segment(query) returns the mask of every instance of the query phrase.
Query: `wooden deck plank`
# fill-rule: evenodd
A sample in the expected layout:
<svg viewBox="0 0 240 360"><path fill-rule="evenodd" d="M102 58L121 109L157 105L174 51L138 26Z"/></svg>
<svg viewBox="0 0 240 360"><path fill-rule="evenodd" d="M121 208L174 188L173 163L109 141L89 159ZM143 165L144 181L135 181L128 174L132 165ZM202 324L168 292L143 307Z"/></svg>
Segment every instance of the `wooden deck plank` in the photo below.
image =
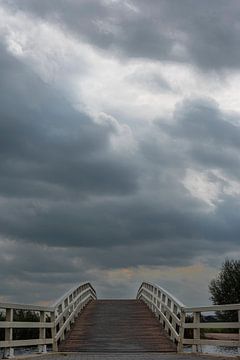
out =
<svg viewBox="0 0 240 360"><path fill-rule="evenodd" d="M144 303L138 300L94 300L89 304L81 315L76 321L73 327L69 333L65 341L60 344L59 351L97 352L176 352L176 347L166 335L159 323Z"/></svg>
<svg viewBox="0 0 240 360"><path fill-rule="evenodd" d="M228 360L226 359L233 360L238 360L237 357L231 357L211 355L191 354L177 354L173 353L169 354L165 353L108 353L80 353L74 352L76 353L61 353L55 354L37 355L22 357L17 357L14 359L25 360Z"/></svg>

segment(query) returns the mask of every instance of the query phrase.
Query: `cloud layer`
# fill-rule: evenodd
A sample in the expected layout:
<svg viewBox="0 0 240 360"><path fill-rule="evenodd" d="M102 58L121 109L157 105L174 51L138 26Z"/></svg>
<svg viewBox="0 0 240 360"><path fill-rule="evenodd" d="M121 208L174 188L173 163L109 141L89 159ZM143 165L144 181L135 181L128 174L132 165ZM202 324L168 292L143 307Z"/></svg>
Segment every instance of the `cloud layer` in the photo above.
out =
<svg viewBox="0 0 240 360"><path fill-rule="evenodd" d="M183 1L145 1L12 1L0 1L0 164L0 300L49 302L76 282L91 280L102 297L133 297L140 281L147 279L162 284L187 303L207 303L207 283L225 256L239 256L240 133L239 106L236 100L235 85L239 75L239 6L236 1L230 1L227 8L224 1L201 2Z"/></svg>
<svg viewBox="0 0 240 360"><path fill-rule="evenodd" d="M20 3L13 0L6 1L15 9L20 9L41 17L45 21L58 22L66 31L70 31L73 35L98 47L112 51L121 52L124 56L131 57L149 58L162 61L172 61L188 63L205 69L212 70L227 68L238 68L240 59L239 28L239 19L240 7L237 1L231 0L227 3L222 0L214 0L210 2L204 0L196 4L190 0L176 1L158 0L142 1L113 0L100 1L94 0L88 1L84 0L78 2L74 0L62 1L50 1L24 0Z"/></svg>

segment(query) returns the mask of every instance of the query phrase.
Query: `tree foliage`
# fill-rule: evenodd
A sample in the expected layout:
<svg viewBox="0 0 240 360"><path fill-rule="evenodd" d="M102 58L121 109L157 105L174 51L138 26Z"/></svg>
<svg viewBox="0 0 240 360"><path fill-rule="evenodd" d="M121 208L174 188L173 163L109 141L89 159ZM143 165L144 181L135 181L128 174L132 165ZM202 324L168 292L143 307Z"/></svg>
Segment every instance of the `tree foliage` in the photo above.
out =
<svg viewBox="0 0 240 360"><path fill-rule="evenodd" d="M211 294L211 299L214 305L233 304L240 303L240 260L232 260L226 259L222 266L222 267L217 277L211 281L209 286L209 290ZM217 314L222 320L233 321L237 321L238 317L237 312L233 311L229 311L225 312L221 312Z"/></svg>

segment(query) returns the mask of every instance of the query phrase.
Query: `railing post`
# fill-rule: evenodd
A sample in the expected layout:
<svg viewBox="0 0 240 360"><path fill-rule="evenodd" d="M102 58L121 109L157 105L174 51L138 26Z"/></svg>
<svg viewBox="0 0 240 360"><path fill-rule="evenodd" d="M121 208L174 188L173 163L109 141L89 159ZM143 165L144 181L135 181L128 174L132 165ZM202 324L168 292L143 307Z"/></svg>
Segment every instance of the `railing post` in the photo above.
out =
<svg viewBox="0 0 240 360"><path fill-rule="evenodd" d="M173 316L172 317L172 326L176 331L176 322ZM172 338L174 342L175 339L174 334L172 331Z"/></svg>
<svg viewBox="0 0 240 360"><path fill-rule="evenodd" d="M198 327L199 328L194 328L193 333L194 343L195 341L196 340L200 340L200 328ZM200 322L200 312L194 312L194 320L193 318L194 324L199 324ZM197 344L193 344L192 349L193 352L198 352L199 348L199 345Z"/></svg>
<svg viewBox="0 0 240 360"><path fill-rule="evenodd" d="M186 315L184 310L182 308L181 310L180 317L179 334L178 351L179 352L183 352L184 348L183 349L184 332L184 327Z"/></svg>
<svg viewBox="0 0 240 360"><path fill-rule="evenodd" d="M66 320L65 316L62 315L60 319L59 324L60 329L62 328ZM61 312L59 313L63 313L65 308L65 300L64 300L61 305L60 307L61 311L60 309ZM65 336L64 332L63 332L60 338L60 341L64 341L65 337Z"/></svg>
<svg viewBox="0 0 240 360"><path fill-rule="evenodd" d="M39 340L44 340L45 342L46 336L46 328L44 327L45 328L40 327L39 330ZM47 351L47 349L46 344L40 344L42 345L38 345L38 349L39 353L46 353ZM45 313L44 311L40 311L40 323L45 323Z"/></svg>
<svg viewBox="0 0 240 360"><path fill-rule="evenodd" d="M170 321L170 316L169 311L167 307L165 307L166 315L165 315L167 320L168 320L168 322L166 320L165 323L165 329L167 332L169 336L169 325L168 325L169 319Z"/></svg>
<svg viewBox="0 0 240 360"><path fill-rule="evenodd" d="M10 326L10 328L5 328L5 341L12 341L13 339L13 330ZM14 356L14 348L10 347L4 350L4 357L7 358L13 358ZM12 322L13 320L13 309L11 308L7 309L6 310L6 321L8 322Z"/></svg>
<svg viewBox="0 0 240 360"><path fill-rule="evenodd" d="M53 342L52 349L53 352L57 352L58 350L58 345L56 339L56 333L55 316L55 311L52 311L51 314L51 321L53 325L52 326L51 330L51 334Z"/></svg>

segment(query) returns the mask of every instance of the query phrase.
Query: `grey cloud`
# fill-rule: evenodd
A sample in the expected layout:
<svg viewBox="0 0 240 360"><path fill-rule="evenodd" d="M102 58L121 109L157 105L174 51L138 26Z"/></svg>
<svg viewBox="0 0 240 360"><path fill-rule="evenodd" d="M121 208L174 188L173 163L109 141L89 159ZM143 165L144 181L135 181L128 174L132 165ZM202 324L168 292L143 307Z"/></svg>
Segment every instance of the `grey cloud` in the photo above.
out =
<svg viewBox="0 0 240 360"><path fill-rule="evenodd" d="M18 86L10 86L5 93L6 98L16 98L15 108L10 107L7 101L2 103L2 113L0 126L1 152L2 157L0 182L2 195L15 198L11 203L3 204L4 214L0 220L2 234L12 239L55 246L102 248L116 247L120 244L138 246L148 243L165 244L166 239L171 239L171 243L181 243L187 239L193 246L193 253L189 252L188 259L192 258L194 252L201 248L200 240L221 241L227 236L234 245L238 229L238 222L232 224L231 230L218 219L217 212L210 216L206 214L204 205L198 200L191 198L179 179L184 179L186 167L200 165L204 168L204 161L198 161L197 156L201 157L203 148L206 144L214 148L224 145L228 152L239 146L238 128L229 121L213 103L204 101L188 101L175 109L175 122L170 125L153 125L146 138L139 141L139 152L127 158L113 153L109 141L113 128L96 124L85 114L77 113L62 99L45 86L37 79L22 65L16 61L11 69L11 76L18 85L17 78L13 74L24 74L25 84L29 81L36 92L45 94L40 99L44 112L30 106L25 102L26 94L18 91ZM164 257L149 256L146 261L164 263ZM8 72L7 66L4 65L6 77ZM163 133L169 140L163 140ZM5 53L5 63L9 56ZM166 244L166 254L170 248ZM217 166L216 162L210 166ZM18 202L18 197L23 199Z"/></svg>
<svg viewBox="0 0 240 360"><path fill-rule="evenodd" d="M212 169L216 168L222 170L234 178L239 179L239 171L240 159L239 155L240 137L240 127L235 116L222 112L216 103L208 99L199 99L190 101L190 100L184 102L176 108L173 123L159 122L160 128L169 135L171 139L177 140L182 147L183 157L189 164L198 165L204 169Z"/></svg>
<svg viewBox="0 0 240 360"><path fill-rule="evenodd" d="M110 141L112 136L118 136L118 129L109 123L101 124L95 123L92 118L83 112L76 111L54 87L44 84L29 68L11 56L2 44L0 60L0 233L6 244L1 243L0 262L1 293L13 299L32 301L38 301L48 295L48 299L53 299L73 284L87 279L93 281L102 296L126 296L132 294L137 285L131 279L114 288L114 279L100 279L105 270L142 266L182 266L191 264L199 257L206 257L210 254L222 254L239 249L239 202L235 195L220 193L214 209L209 210L209 206L199 199L192 196L183 184L187 169L194 169L200 173L218 169L229 179L239 180L240 159L239 154L239 128L236 124L239 120L224 112L213 101L198 99L185 101L176 108L172 118L133 128L133 137L137 144L136 151L114 151ZM34 13L48 21L54 21L95 45L119 55L161 60L187 62L199 66L203 69L217 69L238 66L237 16L239 8L236 2L231 2L231 14L224 15L224 5L223 1L207 3L203 1L196 4L190 1L165 1L133 2L138 11L132 10L122 2L109 4L98 1L7 1L3 4ZM143 74L133 74L133 80L155 91L174 91L156 74ZM224 180L211 173L208 180L223 186ZM178 52L178 45L183 45L188 55ZM218 24L208 20L215 16L218 20ZM226 19L231 15L231 28Z"/></svg>
<svg viewBox="0 0 240 360"><path fill-rule="evenodd" d="M130 75L127 78L128 81L136 83L141 86L142 86L155 93L163 93L170 92L174 94L175 90L162 75L158 73L153 71L151 72L145 70L142 66L139 70L134 72Z"/></svg>
<svg viewBox="0 0 240 360"><path fill-rule="evenodd" d="M196 140L205 142L207 144L213 145L229 146L239 148L240 144L240 139L239 135L240 131L240 127L232 122L236 119L235 118L221 112L217 104L209 100L200 100L184 102L176 112L176 125L173 127L169 126L169 130L173 136L175 135L179 137L187 138L191 141Z"/></svg>
<svg viewBox="0 0 240 360"><path fill-rule="evenodd" d="M176 204L171 204L174 194L171 188L163 189L171 199L167 203L164 196L158 195L156 200L145 199L145 203L136 199L132 202L125 200L121 206L117 200L109 202L101 201L98 205L95 201L90 206L88 202L72 203L66 203L58 201L56 204L41 208L41 203L34 207L27 203L15 206L14 208L5 206L5 215L1 220L1 233L8 237L32 243L45 244L56 247L78 247L82 249L87 248L93 249L93 253L98 249L106 249L105 253L109 250L110 259L99 256L101 267L105 264L113 266L120 266L120 263L127 265L146 264L175 264L189 262L197 254L206 248L210 251L217 241L219 251L224 250L226 237L233 248L238 244L239 222L238 213L231 221L231 226L224 219L224 215L232 201L226 198L224 203L226 205L219 206L215 212L208 214L203 207L197 205L197 200L186 201L178 195L174 199ZM118 262L116 257L131 252L137 252L134 257L127 256L123 261L120 257ZM145 247L150 245L149 256ZM186 255L184 248L191 246ZM121 245L121 252L117 249ZM225 243L220 246L221 242Z"/></svg>
<svg viewBox="0 0 240 360"><path fill-rule="evenodd" d="M135 169L124 156L112 153L109 141L110 136L115 132L114 128L107 124L103 125L96 124L87 115L76 111L62 98L56 94L46 85L42 84L41 80L32 74L21 64L5 53L1 59L1 76L0 85L5 90L1 100L0 145L1 171L0 182L1 186L0 192L22 196L33 195L37 189L43 195L45 190L48 195L47 184L52 192L54 187L61 188L67 188L77 193L81 192L102 193L117 193L122 194L135 191L137 185L136 180L137 174ZM31 94L28 100L28 94L36 93L37 104L33 107L31 101ZM24 76L24 88L20 86ZM43 94L39 100L37 94ZM14 107L9 102L14 101ZM9 59L9 67L6 65Z"/></svg>
<svg viewBox="0 0 240 360"><path fill-rule="evenodd" d="M125 2L83 1L70 0L66 1L50 1L24 0L20 2L9 0L7 3L16 8L33 13L49 21L57 22L61 26L65 27L81 38L101 48L122 53L131 58L137 57L165 61L175 61L195 65L205 70L216 70L230 68L239 68L240 59L239 24L240 7L238 1L230 0L227 4L222 0L216 0L209 2L205 0L197 2L190 0L184 0L180 2L176 0L170 2L165 0L131 1L129 7Z"/></svg>
<svg viewBox="0 0 240 360"><path fill-rule="evenodd" d="M26 245L18 242L2 238L0 258L0 269L1 295L4 295L9 301L35 303L33 302L46 301L51 302L55 300L70 288L76 284L88 280L94 280L94 275L93 277L88 273L87 264L80 256L80 252L76 254L76 250L72 250L51 247L33 244Z"/></svg>
<svg viewBox="0 0 240 360"><path fill-rule="evenodd" d="M122 271L123 278L120 278L115 275L111 276L108 270L112 267L120 267L122 270L126 264L128 268L130 259L135 259L136 255L139 263L143 262L143 259L151 255L151 250L149 246L144 246L140 257L135 248L117 249L119 256L115 257L117 264L109 262L114 259L115 252L111 250L104 254L91 248L91 253L86 252L85 249L64 249L31 245L27 247L23 244L19 243L13 243L5 240L4 250L5 254L1 252L0 257L0 268L1 294L5 296L9 301L34 303L44 301L53 302L72 286L82 281L90 280L95 287L100 298L127 298L136 296L137 289L143 279L141 273L131 273L136 267L129 268L129 273ZM190 292L192 292L192 284L189 283L183 292L183 283L169 279L167 281L161 274L161 268L159 268L159 278L155 280L171 291L183 301L189 304L194 300L196 304L202 304L198 298L190 297ZM151 260L157 257L157 253L161 254L162 258L167 256L161 251L165 248L153 243ZM160 264L153 261L150 267ZM103 270L99 256L105 265ZM175 265L188 265L186 262L181 264L177 262ZM209 251L204 254L206 262ZM202 294L201 296L206 303L206 299ZM181 254L180 252L176 260L180 258ZM172 245L172 250L177 244ZM170 264L166 262L166 267ZM184 243L182 247L184 251Z"/></svg>

